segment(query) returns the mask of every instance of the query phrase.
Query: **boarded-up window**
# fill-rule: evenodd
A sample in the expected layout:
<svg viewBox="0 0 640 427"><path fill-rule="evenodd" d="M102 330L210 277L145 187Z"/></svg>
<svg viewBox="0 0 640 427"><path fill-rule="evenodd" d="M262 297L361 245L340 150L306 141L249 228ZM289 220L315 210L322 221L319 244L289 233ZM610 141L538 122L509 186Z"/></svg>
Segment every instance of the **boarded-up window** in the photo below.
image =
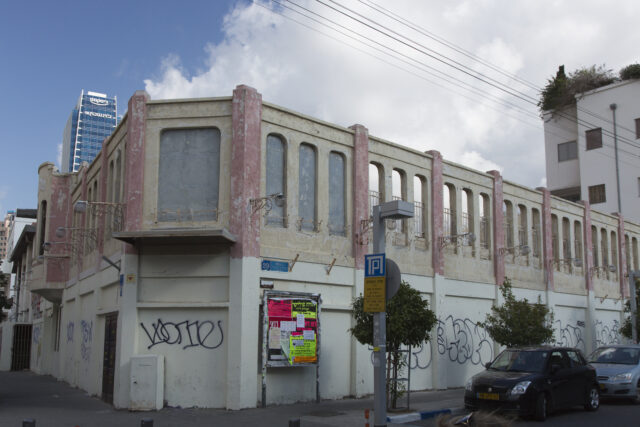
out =
<svg viewBox="0 0 640 427"><path fill-rule="evenodd" d="M640 137L640 118L636 118L635 121L636 139L639 139Z"/></svg>
<svg viewBox="0 0 640 427"><path fill-rule="evenodd" d="M344 156L335 152L331 152L329 158L329 222L328 226L330 234L339 235L345 235L345 163Z"/></svg>
<svg viewBox="0 0 640 427"><path fill-rule="evenodd" d="M267 136L266 171L266 195L280 194L285 195L285 147L284 143L280 137L273 135ZM266 217L266 224L283 227L285 223L285 204L280 202L276 203L272 201L271 208Z"/></svg>
<svg viewBox="0 0 640 427"><path fill-rule="evenodd" d="M214 127L203 129L180 129L166 130L161 134L160 149L157 208L159 221L173 222L178 221L194 221L217 220L219 188L220 162L220 131Z"/></svg>
<svg viewBox="0 0 640 427"><path fill-rule="evenodd" d="M589 150L600 148L602 147L602 128L597 128L595 129L588 130L585 132L586 138L586 149Z"/></svg>
<svg viewBox="0 0 640 427"><path fill-rule="evenodd" d="M589 201L591 204L602 203L606 202L605 184L599 184L601 185L590 186L588 187L589 197Z"/></svg>
<svg viewBox="0 0 640 427"><path fill-rule="evenodd" d="M305 144L301 144L299 150L299 201L298 212L300 219L300 229L312 231L316 229L316 151L311 145Z"/></svg>

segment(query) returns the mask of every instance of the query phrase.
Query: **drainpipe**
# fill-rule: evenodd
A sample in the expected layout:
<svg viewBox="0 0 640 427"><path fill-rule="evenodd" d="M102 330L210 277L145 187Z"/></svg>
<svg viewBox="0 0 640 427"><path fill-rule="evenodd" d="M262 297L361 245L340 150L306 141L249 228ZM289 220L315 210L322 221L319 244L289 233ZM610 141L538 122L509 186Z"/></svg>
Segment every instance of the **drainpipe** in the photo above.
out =
<svg viewBox="0 0 640 427"><path fill-rule="evenodd" d="M617 105L614 103L610 104L610 109L612 110L613 120L613 134L614 140L615 160L616 174L617 192L618 212L622 213L621 205L620 182L619 170L618 149L617 132L616 117L616 113Z"/></svg>

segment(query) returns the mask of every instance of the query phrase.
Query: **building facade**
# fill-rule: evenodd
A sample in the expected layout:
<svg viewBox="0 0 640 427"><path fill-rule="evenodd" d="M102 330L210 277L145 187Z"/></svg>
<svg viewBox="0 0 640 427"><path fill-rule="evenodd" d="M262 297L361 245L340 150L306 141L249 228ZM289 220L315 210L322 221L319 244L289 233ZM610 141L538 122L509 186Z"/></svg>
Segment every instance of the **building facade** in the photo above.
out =
<svg viewBox="0 0 640 427"><path fill-rule="evenodd" d="M39 166L38 220L29 258L24 257L24 286L41 299L32 318L31 369L66 381L121 408L155 408L163 405L235 409L315 399L365 395L374 392L371 350L350 337L352 300L364 291L364 255L372 252L371 207L398 197L415 205L414 218L386 222L386 255L398 263L404 279L428 300L439 321L430 341L410 349L411 389L461 387L501 350L478 324L499 300L501 283L509 276L517 297L545 303L555 312L555 342L591 351L598 345L622 341L619 330L629 289L625 271L638 268L639 226L620 216L592 210L588 202L574 203L552 196L546 188L533 189L503 180L498 171L481 172L444 160L437 151L421 152L372 136L362 124L344 128L265 102L255 89L239 85L230 97L177 100L151 100L145 92L136 92L129 102L127 114L92 163L75 173L58 173L50 162ZM266 312L266 290L317 295L322 300L313 319L317 327L318 365L266 368L264 358L281 345L279 335L271 336L272 306ZM151 399L141 400L140 383L149 384ZM277 328L296 328L296 322L281 322ZM3 325L3 340L9 340L10 326Z"/></svg>
<svg viewBox="0 0 640 427"><path fill-rule="evenodd" d="M626 218L640 222L640 145L640 79L631 79L606 86L578 95L575 105L554 113L544 113L544 120L547 185L552 194L575 201L588 199L594 208L604 212L621 212Z"/></svg>
<svg viewBox="0 0 640 427"><path fill-rule="evenodd" d="M8 249L9 247L9 236L15 213L14 211L7 211L4 220L0 222L0 260L6 259L9 253Z"/></svg>
<svg viewBox="0 0 640 427"><path fill-rule="evenodd" d="M116 128L118 119L117 112L117 97L109 97L105 94L82 90L81 94L76 105L72 111L65 127L63 135L61 172L76 172L83 162L91 163L102 147L102 143Z"/></svg>

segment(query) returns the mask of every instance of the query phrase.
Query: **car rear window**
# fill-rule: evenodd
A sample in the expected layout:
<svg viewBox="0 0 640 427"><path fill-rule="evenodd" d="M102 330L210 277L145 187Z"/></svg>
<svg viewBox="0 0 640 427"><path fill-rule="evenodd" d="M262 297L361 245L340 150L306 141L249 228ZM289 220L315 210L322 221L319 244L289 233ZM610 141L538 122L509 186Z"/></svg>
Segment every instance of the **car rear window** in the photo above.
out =
<svg viewBox="0 0 640 427"><path fill-rule="evenodd" d="M596 349L589 357L589 363L596 363L623 364L635 365L638 364L640 357L640 349L635 348L613 347L604 347Z"/></svg>

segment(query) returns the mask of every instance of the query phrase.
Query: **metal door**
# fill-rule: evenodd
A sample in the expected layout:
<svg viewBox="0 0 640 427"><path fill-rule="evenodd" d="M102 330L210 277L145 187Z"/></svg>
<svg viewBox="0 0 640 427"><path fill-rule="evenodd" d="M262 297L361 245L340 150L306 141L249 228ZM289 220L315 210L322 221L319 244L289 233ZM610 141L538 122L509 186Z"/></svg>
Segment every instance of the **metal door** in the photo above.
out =
<svg viewBox="0 0 640 427"><path fill-rule="evenodd" d="M30 368L30 360L31 344L32 328L32 324L14 324L11 366L12 371L22 370Z"/></svg>
<svg viewBox="0 0 640 427"><path fill-rule="evenodd" d="M112 313L105 316L105 335L104 342L103 365L102 388L102 399L106 402L112 404L113 402L114 382L115 372L117 323L117 313Z"/></svg>

